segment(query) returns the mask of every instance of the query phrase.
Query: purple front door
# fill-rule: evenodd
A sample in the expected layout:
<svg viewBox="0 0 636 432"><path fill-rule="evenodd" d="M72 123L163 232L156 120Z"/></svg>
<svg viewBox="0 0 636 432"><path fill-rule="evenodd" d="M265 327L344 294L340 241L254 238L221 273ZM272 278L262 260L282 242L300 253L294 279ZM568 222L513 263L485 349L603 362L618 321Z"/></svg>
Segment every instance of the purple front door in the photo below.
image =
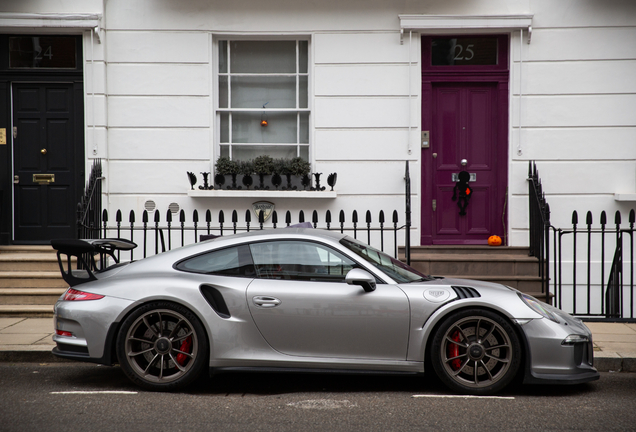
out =
<svg viewBox="0 0 636 432"><path fill-rule="evenodd" d="M430 133L430 147L422 148L422 231L421 244L487 244L488 236L497 235L506 238L507 161L508 95L508 76L505 46L506 38L493 36L497 41L498 56L493 55L492 65L451 65L435 66L437 61L428 48L433 44L431 38L423 38L422 121L422 130ZM468 173L468 187L456 188L462 170ZM478 44L465 44L464 51L458 49L460 39L453 39L456 43L453 53L465 52L468 47L476 52ZM480 42L482 39L472 39L467 42ZM463 209L458 203L464 204Z"/></svg>
<svg viewBox="0 0 636 432"><path fill-rule="evenodd" d="M497 214L494 198L498 197L496 167L497 124L498 120L496 84L437 84L433 86L433 120L431 133L436 144L432 156L432 166L433 198L435 205L432 220L433 244L476 243L485 243L488 237L499 228L501 221L501 214ZM455 190L460 171L467 171L470 175L469 185L470 193L466 194L465 190ZM461 208L458 203L465 205L465 215L460 215ZM465 200L460 199L461 195L467 195Z"/></svg>

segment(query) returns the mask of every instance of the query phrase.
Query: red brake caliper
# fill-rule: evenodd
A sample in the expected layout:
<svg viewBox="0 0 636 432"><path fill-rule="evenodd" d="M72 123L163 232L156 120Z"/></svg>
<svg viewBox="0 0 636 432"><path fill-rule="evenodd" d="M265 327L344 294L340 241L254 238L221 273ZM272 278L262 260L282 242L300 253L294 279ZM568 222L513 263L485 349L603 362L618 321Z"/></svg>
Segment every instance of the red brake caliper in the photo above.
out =
<svg viewBox="0 0 636 432"><path fill-rule="evenodd" d="M448 357L451 358L459 356L459 345L451 343L448 346ZM458 370L461 366L461 359L456 359L451 361L451 366L454 370ZM451 338L453 341L460 342L460 336L459 331L456 331L452 334Z"/></svg>
<svg viewBox="0 0 636 432"><path fill-rule="evenodd" d="M187 337L182 343L179 350L183 352L185 352L189 353L190 351L192 341L191 337ZM186 354L179 354L177 355L176 359L178 363L182 366L183 366L188 356L184 355Z"/></svg>

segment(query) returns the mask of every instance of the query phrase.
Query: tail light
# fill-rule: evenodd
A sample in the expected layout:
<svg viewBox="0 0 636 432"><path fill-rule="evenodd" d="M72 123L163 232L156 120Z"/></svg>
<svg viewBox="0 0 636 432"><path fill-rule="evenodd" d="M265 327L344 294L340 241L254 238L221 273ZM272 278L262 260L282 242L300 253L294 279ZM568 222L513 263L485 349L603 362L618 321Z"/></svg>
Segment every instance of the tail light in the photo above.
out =
<svg viewBox="0 0 636 432"><path fill-rule="evenodd" d="M62 300L71 301L97 300L105 297L102 295L94 294L80 291L70 288L69 288L63 296Z"/></svg>

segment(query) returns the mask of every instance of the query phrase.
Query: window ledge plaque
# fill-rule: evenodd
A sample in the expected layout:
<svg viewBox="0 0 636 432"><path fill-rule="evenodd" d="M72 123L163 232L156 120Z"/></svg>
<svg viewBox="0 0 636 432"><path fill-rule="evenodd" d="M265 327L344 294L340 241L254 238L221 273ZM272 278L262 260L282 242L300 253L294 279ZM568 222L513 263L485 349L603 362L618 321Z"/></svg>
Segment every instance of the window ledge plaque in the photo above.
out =
<svg viewBox="0 0 636 432"><path fill-rule="evenodd" d="M188 196L194 198L288 198L292 199L296 198L309 199L330 199L337 198L337 192L328 190L322 191L288 190L216 190L198 190L188 190Z"/></svg>

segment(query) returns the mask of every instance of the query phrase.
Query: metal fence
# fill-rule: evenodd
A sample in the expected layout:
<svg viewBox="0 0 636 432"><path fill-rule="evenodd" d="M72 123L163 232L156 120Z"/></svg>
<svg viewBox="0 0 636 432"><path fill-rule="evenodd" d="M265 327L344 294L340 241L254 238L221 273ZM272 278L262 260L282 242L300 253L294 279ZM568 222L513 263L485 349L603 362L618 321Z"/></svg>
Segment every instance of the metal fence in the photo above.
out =
<svg viewBox="0 0 636 432"><path fill-rule="evenodd" d="M121 210L115 211L115 220L111 221L107 210L101 210L101 180L103 179L100 160L96 160L93 165L82 201L78 205L78 238L106 238L110 237L125 238L139 244L142 248L124 253L124 257L119 254L118 259L132 260L136 258L144 258L180 246L200 242L200 235L221 235L270 228L275 229L309 221L314 228L338 231L362 240L398 258L398 244L405 245L405 260L410 263L410 241L411 219L410 178L408 160L405 169L405 218L402 226L397 209L390 212L390 221L382 210L375 217L370 210L364 211L364 219L360 219L358 211L354 210L348 217L343 210L335 211L338 216L337 220L333 218L331 210L326 210L322 218L317 210L310 211L311 219L307 221L304 210L300 210L295 219L290 211L284 212L284 221L280 220L277 212L273 211L266 225L263 211L259 212L256 221L252 220L251 210L232 210L230 219L226 220L225 212L221 210L215 211L217 218L213 222L213 211L206 208L204 219L200 219L199 210L194 210L189 219L183 209L176 213L168 210L163 220L159 211L148 212L144 210L139 221L135 212L131 210L126 221Z"/></svg>
<svg viewBox="0 0 636 432"><path fill-rule="evenodd" d="M601 212L598 225L594 224L592 212L587 212L584 228L580 226L577 211L572 212L572 228L556 228L550 222L550 207L546 200L535 162L529 162L529 214L530 244L529 255L539 258L539 275L542 280L542 292L547 294L547 301L572 314L589 320L636 321L634 291L634 226L636 215L633 209L629 212L628 225L623 223L621 213L616 211L613 224L608 224L606 212Z"/></svg>

